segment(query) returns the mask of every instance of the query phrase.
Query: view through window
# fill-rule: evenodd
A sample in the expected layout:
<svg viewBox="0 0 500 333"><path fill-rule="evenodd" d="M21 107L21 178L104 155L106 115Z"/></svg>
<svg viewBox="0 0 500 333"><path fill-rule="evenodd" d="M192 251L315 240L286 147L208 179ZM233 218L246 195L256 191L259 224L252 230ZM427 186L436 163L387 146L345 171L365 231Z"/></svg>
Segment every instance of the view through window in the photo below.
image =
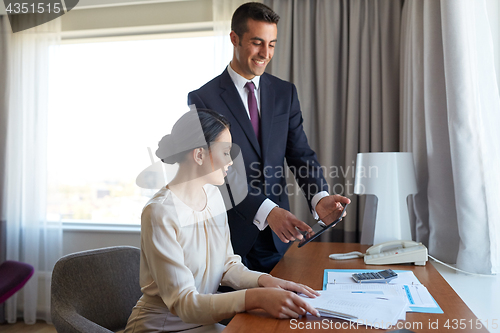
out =
<svg viewBox="0 0 500 333"><path fill-rule="evenodd" d="M152 163L147 148L151 147L154 155L159 140L170 131L173 124L181 114L189 110L187 104L187 92L198 88L216 75L213 56L214 36L199 37L70 44L64 44L58 47L52 60L51 69L48 132L48 199L47 216L50 221L67 221L105 223L138 224L143 206L151 196L151 191L141 189L135 183L136 176Z"/></svg>

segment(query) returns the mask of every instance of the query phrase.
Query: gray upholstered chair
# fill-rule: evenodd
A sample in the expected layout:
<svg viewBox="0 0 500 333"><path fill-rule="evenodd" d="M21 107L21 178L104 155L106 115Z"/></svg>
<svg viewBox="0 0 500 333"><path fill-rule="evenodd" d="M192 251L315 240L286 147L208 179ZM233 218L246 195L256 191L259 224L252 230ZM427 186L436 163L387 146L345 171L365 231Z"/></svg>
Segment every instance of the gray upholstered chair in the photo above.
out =
<svg viewBox="0 0 500 333"><path fill-rule="evenodd" d="M133 247L119 246L86 251L72 254L62 257L56 264L53 271L51 293L52 304L51 309L52 320L59 333L74 332L96 333L113 332L124 329L132 309L142 294L139 283L139 273L140 249Z"/></svg>

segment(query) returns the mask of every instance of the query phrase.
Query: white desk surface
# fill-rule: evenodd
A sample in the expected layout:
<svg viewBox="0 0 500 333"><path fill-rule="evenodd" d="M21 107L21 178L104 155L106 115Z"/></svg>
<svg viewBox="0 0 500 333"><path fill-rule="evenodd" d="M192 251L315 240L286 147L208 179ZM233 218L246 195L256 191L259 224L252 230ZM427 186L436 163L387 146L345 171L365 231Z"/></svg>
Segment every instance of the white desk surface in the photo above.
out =
<svg viewBox="0 0 500 333"><path fill-rule="evenodd" d="M478 319L480 319L490 332L500 332L500 275L489 277L485 277L470 275L459 273L439 263L429 260L432 264L472 311ZM496 328L494 327L496 323Z"/></svg>

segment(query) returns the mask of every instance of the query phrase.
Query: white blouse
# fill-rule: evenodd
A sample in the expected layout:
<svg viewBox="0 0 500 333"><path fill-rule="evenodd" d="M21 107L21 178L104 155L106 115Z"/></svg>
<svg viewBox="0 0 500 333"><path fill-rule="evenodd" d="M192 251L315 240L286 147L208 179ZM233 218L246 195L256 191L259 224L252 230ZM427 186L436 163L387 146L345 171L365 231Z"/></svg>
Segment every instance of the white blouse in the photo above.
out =
<svg viewBox="0 0 500 333"><path fill-rule="evenodd" d="M167 187L162 188L144 207L141 219L141 252L140 283L144 297L151 299L160 297L170 313L179 317L184 323L211 324L232 316L236 313L245 311L245 290L238 289L258 287L258 279L263 273L248 270L241 262L240 256L234 254L231 243L226 211L222 196L217 187L205 184L204 189L207 196L207 203L203 211L195 211L185 204ZM220 284L234 288L239 291L215 294ZM179 318L172 318L172 324L179 321Z"/></svg>

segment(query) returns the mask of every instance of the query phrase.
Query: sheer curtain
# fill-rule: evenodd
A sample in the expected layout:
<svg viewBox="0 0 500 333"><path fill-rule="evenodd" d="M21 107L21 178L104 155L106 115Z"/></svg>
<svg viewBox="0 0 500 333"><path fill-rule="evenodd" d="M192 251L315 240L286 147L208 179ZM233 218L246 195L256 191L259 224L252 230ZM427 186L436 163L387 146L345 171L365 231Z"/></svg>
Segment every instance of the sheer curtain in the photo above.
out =
<svg viewBox="0 0 500 333"><path fill-rule="evenodd" d="M281 16L278 26L278 40L274 57L268 71L272 74L297 85L304 121L304 126L310 145L318 155L319 161L326 171L326 178L330 186L330 193L343 194L353 201L343 222L322 238L323 241L359 242L361 226L359 222L364 210L363 197L359 198L353 193L355 160L357 152L399 151L399 32L402 1L388 0L367 1L361 0L265 0L264 2ZM312 224L312 217L303 196L299 193L290 197L292 212L299 218Z"/></svg>
<svg viewBox="0 0 500 333"><path fill-rule="evenodd" d="M214 52L214 65L215 75L219 75L224 70L231 60L233 55L233 47L229 37L229 34L231 30L231 20L233 12L242 4L248 1L240 0L213 0L213 20L215 37Z"/></svg>
<svg viewBox="0 0 500 333"><path fill-rule="evenodd" d="M2 18L1 45L5 48L1 53L6 55L7 65L0 81L7 89L8 101L0 106L1 118L6 120L7 125L6 140L1 153L5 158L1 176L3 180L1 215L6 225L6 259L27 262L35 267L35 274L21 291L8 300L5 307L7 322L14 323L20 314L28 324L34 323L37 318L50 322L50 283L51 273L54 263L62 255L62 230L59 224L49 224L46 219L47 191L46 175L47 171L47 117L49 104L48 95L49 71L49 60L54 48L60 41L60 18L22 32L12 33L6 19Z"/></svg>
<svg viewBox="0 0 500 333"><path fill-rule="evenodd" d="M4 180L6 153L7 113L6 112L8 103L8 91L6 79L8 67L7 62L7 39L8 21L7 16L0 15L0 192L0 196L3 195L4 184ZM2 213L2 209L1 196L0 197L0 262L5 261L6 241L6 222ZM0 323L5 323L4 304L0 304Z"/></svg>
<svg viewBox="0 0 500 333"><path fill-rule="evenodd" d="M500 206L497 201L500 196L500 130L500 97L494 69L492 40L485 1L445 0L407 0L404 7L402 25L402 49L401 102L402 148L414 153L417 175L418 193L413 200L416 223L416 238L428 245L429 253L440 259L452 263L456 262L458 267L468 271L482 273L498 273L500 266Z"/></svg>

